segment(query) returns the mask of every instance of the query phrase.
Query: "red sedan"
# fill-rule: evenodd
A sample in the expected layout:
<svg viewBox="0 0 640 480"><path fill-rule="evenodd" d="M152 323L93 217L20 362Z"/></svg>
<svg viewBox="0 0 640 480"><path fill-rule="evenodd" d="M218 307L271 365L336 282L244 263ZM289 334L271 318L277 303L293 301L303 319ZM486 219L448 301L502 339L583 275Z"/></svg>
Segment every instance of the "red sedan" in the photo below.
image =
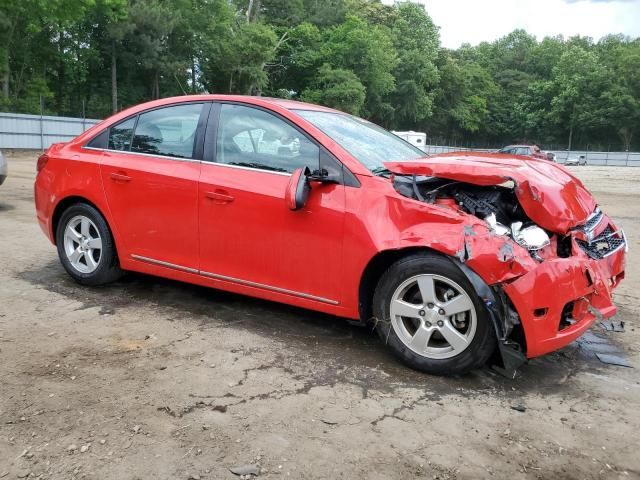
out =
<svg viewBox="0 0 640 480"><path fill-rule="evenodd" d="M456 374L484 365L497 349L504 368L511 373L523 360L558 349L580 336L595 321L594 308L606 317L615 314L612 292L624 275L625 235L598 206L583 184L560 165L501 154L456 154L430 157L392 134L364 120L320 106L262 97L207 95L164 99L130 108L98 124L69 143L54 145L38 159L35 198L39 224L56 248L66 272L82 285L101 285L118 279L124 271L137 271L254 296L342 316L362 324L372 323L384 342L405 364L429 373Z"/></svg>

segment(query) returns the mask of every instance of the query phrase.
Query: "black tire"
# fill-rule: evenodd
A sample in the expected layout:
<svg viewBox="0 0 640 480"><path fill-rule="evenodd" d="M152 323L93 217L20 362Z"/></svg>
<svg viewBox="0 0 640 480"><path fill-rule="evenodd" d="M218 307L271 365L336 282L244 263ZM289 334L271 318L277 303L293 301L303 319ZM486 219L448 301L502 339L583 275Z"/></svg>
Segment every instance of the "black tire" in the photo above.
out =
<svg viewBox="0 0 640 480"><path fill-rule="evenodd" d="M414 369L431 374L444 375L460 374L484 366L495 350L497 342L494 328L483 304L465 274L450 259L434 253L425 252L410 255L399 260L390 266L380 279L374 294L373 303L373 311L375 319L375 328L381 339L402 362ZM392 326L390 311L390 304L396 289L411 277L421 274L433 274L450 279L460 286L469 296L475 308L477 322L475 333L469 344L461 353L446 359L436 359L423 356L410 349L400 338Z"/></svg>
<svg viewBox="0 0 640 480"><path fill-rule="evenodd" d="M63 213L57 226L56 235L56 242L59 259L67 272L74 280L80 284L88 286L96 286L110 283L118 279L123 275L123 271L119 268L119 264L113 236L105 219L97 209L85 203L76 203L67 208ZM71 220L80 215L86 217L92 221L98 231L102 242L102 248L97 268L89 273L83 273L74 267L66 254L64 244L64 236L66 227Z"/></svg>

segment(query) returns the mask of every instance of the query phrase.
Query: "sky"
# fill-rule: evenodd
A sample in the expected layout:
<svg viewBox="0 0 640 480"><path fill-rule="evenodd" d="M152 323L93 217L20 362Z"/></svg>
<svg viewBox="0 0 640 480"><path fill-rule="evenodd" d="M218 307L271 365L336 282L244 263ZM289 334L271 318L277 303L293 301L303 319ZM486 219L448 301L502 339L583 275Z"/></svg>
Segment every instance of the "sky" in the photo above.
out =
<svg viewBox="0 0 640 480"><path fill-rule="evenodd" d="M505 35L517 28L522 28L534 35L540 40L546 36L553 36L561 34L567 37L576 35L589 36L597 40L606 34L621 33L634 37L640 37L640 0L413 0L426 5L428 13L439 27L442 46L449 48L457 48L463 43L477 44L483 41L492 41ZM393 3L393 0L385 0L384 3Z"/></svg>

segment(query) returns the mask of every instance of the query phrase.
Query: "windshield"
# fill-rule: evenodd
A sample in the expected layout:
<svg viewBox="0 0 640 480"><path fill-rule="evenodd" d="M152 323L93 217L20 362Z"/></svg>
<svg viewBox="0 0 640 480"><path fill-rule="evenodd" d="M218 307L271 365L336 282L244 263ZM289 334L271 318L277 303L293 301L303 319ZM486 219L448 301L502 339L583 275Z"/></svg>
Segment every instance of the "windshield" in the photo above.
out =
<svg viewBox="0 0 640 480"><path fill-rule="evenodd" d="M395 135L368 121L346 114L340 113L305 110L296 110L296 113L317 127L357 159L367 168L374 173L380 173L386 171L383 162L412 160L427 156L424 152L408 143Z"/></svg>

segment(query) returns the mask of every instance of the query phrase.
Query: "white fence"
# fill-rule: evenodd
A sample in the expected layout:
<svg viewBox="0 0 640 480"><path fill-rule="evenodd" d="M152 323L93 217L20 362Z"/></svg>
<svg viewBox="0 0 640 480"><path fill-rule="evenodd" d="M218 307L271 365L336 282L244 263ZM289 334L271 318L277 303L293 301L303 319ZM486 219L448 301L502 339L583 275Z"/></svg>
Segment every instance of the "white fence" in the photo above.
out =
<svg viewBox="0 0 640 480"><path fill-rule="evenodd" d="M53 143L69 141L101 120L64 117L32 115L0 112L0 149L34 149L43 150L47 148ZM585 151L553 151L556 155L556 160L560 163L564 163L567 158L576 158L580 155L585 155L588 165L635 166L640 166L640 152L607 152ZM496 151L492 149L473 149L453 146L431 145L423 145L422 150L429 155L442 153L460 151L477 151L481 152Z"/></svg>
<svg viewBox="0 0 640 480"><path fill-rule="evenodd" d="M35 149L42 150L47 148L53 143L69 141L101 120L64 117L32 115L9 113L0 113L0 149Z"/></svg>
<svg viewBox="0 0 640 480"><path fill-rule="evenodd" d="M585 156L588 165L615 166L640 166L640 152L613 152L591 151L578 150L574 151L560 151L550 150L556 154L556 161L559 163L565 163L568 158L577 158L581 155ZM467 151L486 152L497 151L497 149L476 149L447 146L433 145L426 145L420 149L431 155L452 152L462 152Z"/></svg>

